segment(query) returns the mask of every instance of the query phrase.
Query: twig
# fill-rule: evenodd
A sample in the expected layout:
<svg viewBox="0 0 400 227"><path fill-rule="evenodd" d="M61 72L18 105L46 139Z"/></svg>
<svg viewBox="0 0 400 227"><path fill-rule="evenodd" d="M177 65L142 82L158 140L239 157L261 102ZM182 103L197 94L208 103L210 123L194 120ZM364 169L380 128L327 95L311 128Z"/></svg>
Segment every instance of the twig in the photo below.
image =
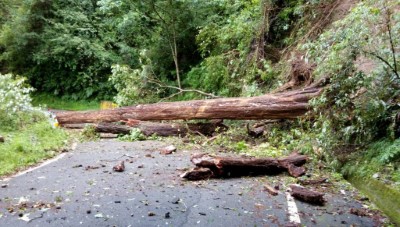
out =
<svg viewBox="0 0 400 227"><path fill-rule="evenodd" d="M38 216L34 217L28 221L28 223L32 222L34 220L39 219L44 217L44 212L43 212Z"/></svg>
<svg viewBox="0 0 400 227"><path fill-rule="evenodd" d="M365 53L373 56L380 60L392 70L399 80L400 78L400 76L397 71L396 68L393 67L389 62L382 57L377 54L372 52L364 51ZM396 65L394 66L396 67Z"/></svg>
<svg viewBox="0 0 400 227"><path fill-rule="evenodd" d="M207 96L214 98L220 98L220 97L213 94L204 92L199 90L193 89L184 89L177 87L163 84L159 81L153 79L149 79L149 82L157 85L162 88L168 88L178 90L178 92L171 95L167 97L160 100L160 102L178 95L183 93L186 92L193 92L198 93L202 95Z"/></svg>

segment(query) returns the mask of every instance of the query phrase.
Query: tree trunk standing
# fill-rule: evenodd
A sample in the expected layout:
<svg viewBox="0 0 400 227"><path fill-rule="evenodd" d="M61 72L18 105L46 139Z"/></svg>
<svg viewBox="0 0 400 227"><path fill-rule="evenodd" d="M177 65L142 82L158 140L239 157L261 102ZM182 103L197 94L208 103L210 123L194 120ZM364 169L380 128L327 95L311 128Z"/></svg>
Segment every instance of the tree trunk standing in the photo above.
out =
<svg viewBox="0 0 400 227"><path fill-rule="evenodd" d="M56 118L60 124L94 123L107 122L117 122L123 120L133 119L140 120L176 120L181 119L185 120L194 119L230 119L243 120L272 119L293 119L303 115L308 111L309 107L308 101L312 98L320 94L321 89L317 88L310 88L299 90L275 94L270 94L256 97L244 98L226 98L206 100L201 100L147 104L119 108L110 110L66 112L56 113Z"/></svg>
<svg viewBox="0 0 400 227"><path fill-rule="evenodd" d="M175 63L175 67L177 79L178 86L181 90L182 87L181 86L180 74L180 71L178 59L178 53L176 37L176 32L174 26L173 29L173 47L170 43L172 52L174 63Z"/></svg>

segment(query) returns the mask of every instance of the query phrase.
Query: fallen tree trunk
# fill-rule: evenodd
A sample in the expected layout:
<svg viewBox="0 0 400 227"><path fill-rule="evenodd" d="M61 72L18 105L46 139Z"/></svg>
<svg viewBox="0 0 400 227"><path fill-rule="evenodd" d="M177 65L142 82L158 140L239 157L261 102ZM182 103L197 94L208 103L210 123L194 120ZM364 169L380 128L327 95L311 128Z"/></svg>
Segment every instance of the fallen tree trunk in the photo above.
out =
<svg viewBox="0 0 400 227"><path fill-rule="evenodd" d="M94 126L96 132L101 133L125 134L129 134L133 128L138 128L146 136L156 135L161 136L183 136L191 133L195 134L199 134L207 136L212 136L216 131L221 132L225 131L229 128L221 122L213 123L203 123L175 124L160 123L140 121L135 121L135 124L125 125L109 123L89 124L66 124L62 126L70 129L81 129L88 125Z"/></svg>
<svg viewBox="0 0 400 227"><path fill-rule="evenodd" d="M308 101L320 94L321 88L307 88L299 90L275 94L270 94L256 97L244 98L226 98L207 100L200 100L177 102L167 102L163 103L147 104L118 108L109 110L91 111L61 112L55 113L58 121L61 124L92 123L107 122L117 122L123 120L133 119L140 120L166 120L189 119L235 119L239 120L252 119L291 119L296 118L304 114L309 108Z"/></svg>
<svg viewBox="0 0 400 227"><path fill-rule="evenodd" d="M196 165L197 168L203 168L210 169L213 173L212 177L236 177L248 175L259 175L266 174L271 175L280 173L284 171L288 171L292 176L296 177L300 176L297 174L293 174L289 169L293 166L297 167L303 165L307 160L307 156L296 154L298 153L293 153L286 157L278 159L272 158L247 158L229 157L225 157L215 156L207 154L203 154L193 155L191 158L191 162Z"/></svg>

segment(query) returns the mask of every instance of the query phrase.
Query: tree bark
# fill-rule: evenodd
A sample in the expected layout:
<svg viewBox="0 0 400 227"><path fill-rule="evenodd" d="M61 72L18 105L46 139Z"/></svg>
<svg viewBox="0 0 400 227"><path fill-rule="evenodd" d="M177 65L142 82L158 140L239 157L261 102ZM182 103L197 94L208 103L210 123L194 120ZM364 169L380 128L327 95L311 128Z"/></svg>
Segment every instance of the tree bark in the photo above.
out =
<svg viewBox="0 0 400 227"><path fill-rule="evenodd" d="M174 124L160 123L140 121L136 121L134 125L125 125L109 123L89 124L66 124L62 126L70 129L81 129L88 125L92 125L95 129L96 132L101 133L125 134L129 134L133 128L138 128L146 136L156 135L161 136L184 136L191 133L195 134L199 134L207 136L211 136L217 131L221 132L226 131L228 127L221 122L213 123L203 123L181 124Z"/></svg>
<svg viewBox="0 0 400 227"><path fill-rule="evenodd" d="M308 88L299 90L275 94L270 94L256 97L244 98L226 98L207 100L200 100L177 102L169 102L131 106L108 110L92 111L62 112L56 113L56 118L60 124L92 123L107 122L116 122L129 119L144 120L151 120L204 119L234 119L238 120L277 119L293 119L303 115L308 111L309 107L308 101L312 98L318 96L321 90L320 88Z"/></svg>

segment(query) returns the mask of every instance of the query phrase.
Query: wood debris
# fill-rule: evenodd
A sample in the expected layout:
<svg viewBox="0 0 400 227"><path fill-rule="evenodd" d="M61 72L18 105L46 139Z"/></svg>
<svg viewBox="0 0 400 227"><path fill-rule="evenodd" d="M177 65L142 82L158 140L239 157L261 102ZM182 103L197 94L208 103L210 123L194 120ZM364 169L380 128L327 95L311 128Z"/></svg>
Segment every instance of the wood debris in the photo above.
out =
<svg viewBox="0 0 400 227"><path fill-rule="evenodd" d="M116 172L123 172L125 169L124 161L121 161L121 162L113 167L113 170Z"/></svg>
<svg viewBox="0 0 400 227"><path fill-rule="evenodd" d="M319 192L313 191L299 185L298 185L293 184L289 186L291 190L290 194L295 198L308 203L316 205L322 205L325 203L324 194Z"/></svg>

